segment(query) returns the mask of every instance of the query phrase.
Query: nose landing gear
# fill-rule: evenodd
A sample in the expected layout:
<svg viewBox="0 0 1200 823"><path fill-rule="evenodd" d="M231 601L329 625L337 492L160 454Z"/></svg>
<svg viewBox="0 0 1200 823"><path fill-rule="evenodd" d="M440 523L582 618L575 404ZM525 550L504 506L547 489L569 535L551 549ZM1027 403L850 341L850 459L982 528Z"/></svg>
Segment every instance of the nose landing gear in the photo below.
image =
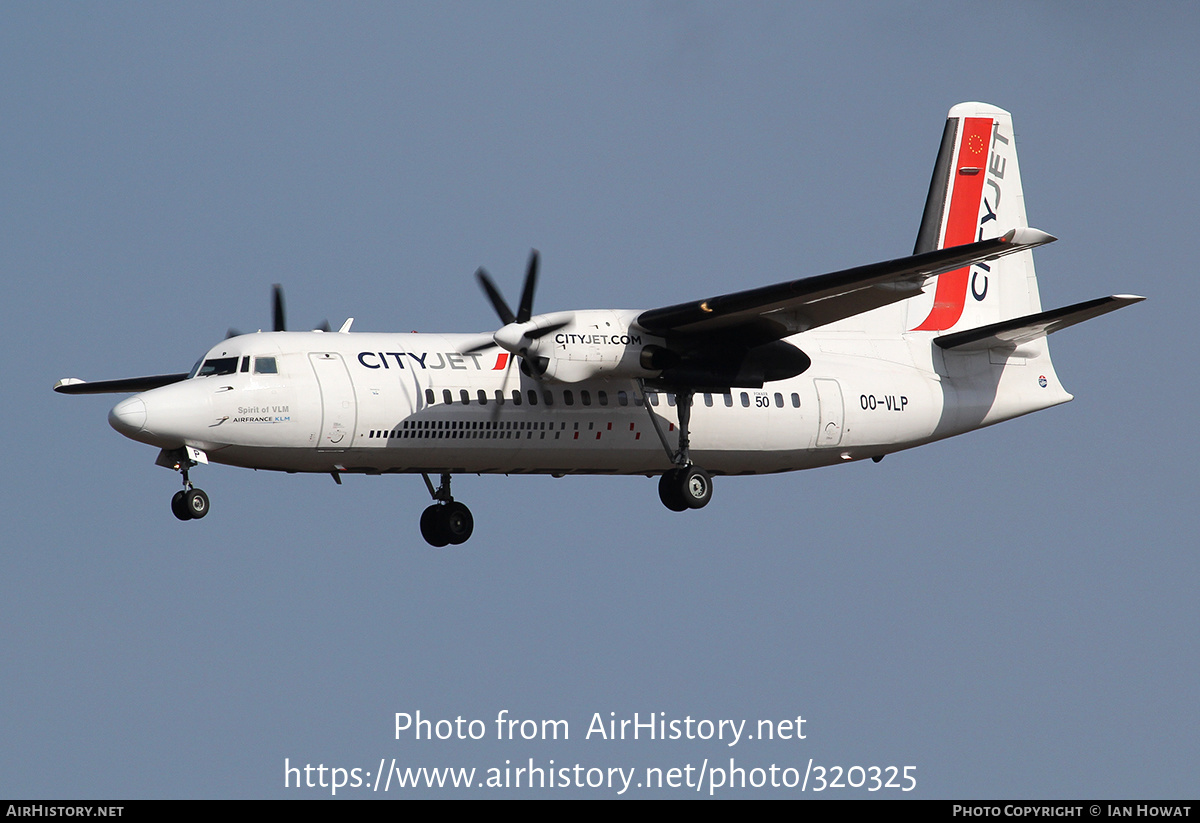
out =
<svg viewBox="0 0 1200 823"><path fill-rule="evenodd" d="M424 510L420 519L420 529L423 537L430 545L439 548L449 545L461 545L469 539L473 531L473 518L469 509L465 504L455 501L450 492L450 473L443 472L439 487L435 489L428 475L423 472L422 476L432 497L436 502Z"/></svg>
<svg viewBox="0 0 1200 823"><path fill-rule="evenodd" d="M208 497L205 492L192 486L189 479L189 468L197 464L189 459L185 459L175 464L175 468L181 472L184 489L175 493L171 500L171 510L177 519L183 521L202 518L208 513L210 506Z"/></svg>

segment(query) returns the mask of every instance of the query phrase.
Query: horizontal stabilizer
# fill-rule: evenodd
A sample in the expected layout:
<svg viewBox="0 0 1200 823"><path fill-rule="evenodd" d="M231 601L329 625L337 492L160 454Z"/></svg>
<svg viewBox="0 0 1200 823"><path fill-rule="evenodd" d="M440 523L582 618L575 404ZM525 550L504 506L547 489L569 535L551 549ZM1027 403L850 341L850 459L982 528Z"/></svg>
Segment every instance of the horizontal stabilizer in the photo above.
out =
<svg viewBox="0 0 1200 823"><path fill-rule="evenodd" d="M188 377L187 373L160 375L103 381L88 382L75 378L65 378L58 381L53 388L57 392L67 394L87 394L140 392L182 381Z"/></svg>
<svg viewBox="0 0 1200 823"><path fill-rule="evenodd" d="M1144 297L1133 295L1113 295L1084 302L1061 308L1025 316L939 337L934 341L940 348L962 351L976 351L1000 347L1013 348L1064 328L1144 300Z"/></svg>

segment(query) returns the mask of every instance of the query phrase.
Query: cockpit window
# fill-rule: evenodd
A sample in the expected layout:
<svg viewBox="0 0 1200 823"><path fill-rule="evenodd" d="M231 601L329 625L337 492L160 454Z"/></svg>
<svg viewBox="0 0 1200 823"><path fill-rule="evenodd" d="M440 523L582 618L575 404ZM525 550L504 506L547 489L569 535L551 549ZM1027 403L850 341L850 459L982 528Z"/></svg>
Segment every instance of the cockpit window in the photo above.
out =
<svg viewBox="0 0 1200 823"><path fill-rule="evenodd" d="M277 374L276 357L255 357L254 372L258 374Z"/></svg>
<svg viewBox="0 0 1200 823"><path fill-rule="evenodd" d="M236 373L238 365L238 357L233 357L219 358L206 360L199 370L197 376L201 377L219 375L227 375Z"/></svg>

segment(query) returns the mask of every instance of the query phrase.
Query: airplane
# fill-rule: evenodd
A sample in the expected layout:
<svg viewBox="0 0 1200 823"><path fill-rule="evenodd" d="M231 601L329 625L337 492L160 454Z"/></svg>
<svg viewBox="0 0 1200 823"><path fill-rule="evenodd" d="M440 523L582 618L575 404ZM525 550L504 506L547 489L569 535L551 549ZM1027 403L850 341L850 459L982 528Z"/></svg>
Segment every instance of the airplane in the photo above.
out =
<svg viewBox="0 0 1200 823"><path fill-rule="evenodd" d="M64 378L53 387L63 394L135 393L112 407L108 422L122 435L161 449L155 464L180 472L183 486L170 501L173 514L186 522L209 514L209 497L191 484L189 470L209 462L256 469L341 475L421 474L433 502L420 516L420 533L431 546L461 545L475 527L470 509L451 495L452 474L657 475L661 503L674 512L703 508L712 498L713 477L785 472L882 457L1069 401L1050 360L1048 334L1145 299L1136 295L1112 295L1048 311L1041 307L1031 250L1057 239L1028 225L1010 113L992 105L972 102L950 108L912 256L647 310L577 310L533 314L540 256L532 252L515 313L484 268L476 276L502 324L496 331L471 334L354 333L351 317L338 330L286 331L281 288L274 287L274 331L232 335L207 351L190 372L95 382Z"/></svg>

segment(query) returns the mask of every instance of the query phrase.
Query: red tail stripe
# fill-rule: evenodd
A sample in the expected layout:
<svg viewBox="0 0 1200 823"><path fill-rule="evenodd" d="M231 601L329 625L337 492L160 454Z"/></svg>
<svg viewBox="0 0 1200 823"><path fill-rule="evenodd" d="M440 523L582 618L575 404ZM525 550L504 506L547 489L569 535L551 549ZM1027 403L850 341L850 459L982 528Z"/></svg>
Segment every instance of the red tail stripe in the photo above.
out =
<svg viewBox="0 0 1200 823"><path fill-rule="evenodd" d="M959 170L964 168L986 169L993 125L992 118L964 118L959 149L952 172L953 190L941 249L974 242L985 176L981 173L959 174ZM953 327L961 317L964 308L969 276L969 267L939 275L933 305L928 317L913 330L941 331Z"/></svg>

